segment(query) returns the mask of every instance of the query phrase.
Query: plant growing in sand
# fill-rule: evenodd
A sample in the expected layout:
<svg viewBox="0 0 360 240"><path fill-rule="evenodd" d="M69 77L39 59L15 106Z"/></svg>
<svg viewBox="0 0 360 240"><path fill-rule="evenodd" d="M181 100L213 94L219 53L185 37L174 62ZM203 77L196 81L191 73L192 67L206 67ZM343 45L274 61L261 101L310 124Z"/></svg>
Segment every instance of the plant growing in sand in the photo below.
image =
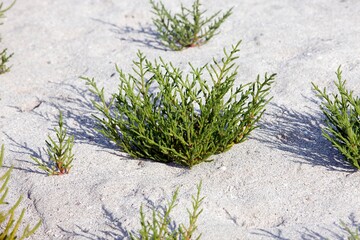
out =
<svg viewBox="0 0 360 240"><path fill-rule="evenodd" d="M93 101L93 105L101 112L102 117L95 117L100 125L99 131L133 157L140 157L166 163L173 162L187 167L191 167L207 160L211 155L225 151L237 143L243 142L254 128L264 112L264 108L268 101L267 96L276 74L269 75L265 74L265 79L261 82L259 75L255 82L233 86L237 75L237 68L234 62L238 57L240 41L229 52L224 50L225 57L219 62L214 59L212 64L197 68L191 65L191 73L185 75L177 68L161 59L151 63L142 53L138 53L139 60L134 62L134 74L126 74L117 67L120 78L119 91L113 95L110 101L106 102L103 89L99 89L93 79L84 78L92 91L100 101Z"/></svg>
<svg viewBox="0 0 360 240"><path fill-rule="evenodd" d="M6 65L11 57L13 56L13 53L9 55L7 53L7 49L4 49L0 54L0 74L3 74L10 71L10 67L9 67ZM5 16L5 12L9 10L15 3L17 1L14 1L10 6L4 9L3 8L3 3L0 4L0 18L4 18ZM0 24L2 24L1 22Z"/></svg>
<svg viewBox="0 0 360 240"><path fill-rule="evenodd" d="M351 230L345 223L341 221L341 224L346 232L348 233L347 239L350 240L360 240L359 229L357 226L355 230Z"/></svg>
<svg viewBox="0 0 360 240"><path fill-rule="evenodd" d="M353 96L353 91L349 91L345 87L346 80L342 80L342 72L340 67L336 71L337 79L335 83L339 94L328 94L325 87L322 91L312 82L313 88L317 93L317 96L324 100L320 106L320 107L326 117L326 122L327 126L323 129L323 136L330 141L335 148L337 148L350 164L360 170L360 98Z"/></svg>
<svg viewBox="0 0 360 240"><path fill-rule="evenodd" d="M23 218L25 213L25 209L22 210L19 217L16 219L16 212L20 203L21 203L22 197L19 197L15 204L7 210L0 210L0 240L21 240L27 238L33 234L41 224L40 220L32 229L30 225L26 225L24 229L22 234L18 233L22 225ZM11 166L0 178L0 182L2 182L0 189L0 206L9 205L5 200L9 190L7 186L10 179L10 175L12 170ZM3 164L4 151L4 147L2 144L0 151L0 169Z"/></svg>
<svg viewBox="0 0 360 240"><path fill-rule="evenodd" d="M179 187L175 192L172 197L171 201L169 201L163 212L157 211L154 208L152 211L152 220L147 220L143 211L143 207L141 205L140 212L140 218L141 228L138 232L137 237L133 233L129 233L132 240L151 240L149 239L156 240L168 239L171 240L181 240L200 239L201 233L197 238L193 237L197 227L196 223L199 216L203 210L200 208L203 201L204 197L200 197L201 185L201 181L197 186L197 192L196 196L192 196L192 210L187 209L189 216L189 224L187 228L183 223L176 226L170 217L170 213L176 206L177 196L178 198Z"/></svg>
<svg viewBox="0 0 360 240"><path fill-rule="evenodd" d="M67 137L67 132L63 125L63 119L62 114L60 111L58 125L59 128L54 128L56 133L57 141L56 143L50 136L48 136L49 140L45 141L47 146L47 152L49 156L49 162L45 162L41 160L34 157L31 157L38 165L39 168L44 171L49 175L57 175L68 174L72 166L72 162L74 158L74 154L72 154L72 150L74 143L74 136Z"/></svg>
<svg viewBox="0 0 360 240"><path fill-rule="evenodd" d="M159 37L166 46L173 50L181 50L184 48L192 47L201 45L205 43L218 33L218 29L223 22L232 14L232 8L227 11L226 13L219 17L220 11L206 18L202 15L206 12L200 10L200 4L199 0L195 0L191 10L181 5L181 13L179 13L172 15L170 11L166 9L162 2L156 3L152 0L150 0L155 18L153 18L153 22L157 29Z"/></svg>
<svg viewBox="0 0 360 240"><path fill-rule="evenodd" d="M0 74L3 74L10 71L10 67L9 67L6 65L11 57L13 56L13 53L9 55L7 55L7 49L4 49L0 54Z"/></svg>
<svg viewBox="0 0 360 240"><path fill-rule="evenodd" d="M5 18L5 13L11 8L12 8L16 1L17 0L14 0L12 4L11 4L6 8L4 9L3 3L4 2L0 3L0 18ZM1 22L0 24L2 24Z"/></svg>

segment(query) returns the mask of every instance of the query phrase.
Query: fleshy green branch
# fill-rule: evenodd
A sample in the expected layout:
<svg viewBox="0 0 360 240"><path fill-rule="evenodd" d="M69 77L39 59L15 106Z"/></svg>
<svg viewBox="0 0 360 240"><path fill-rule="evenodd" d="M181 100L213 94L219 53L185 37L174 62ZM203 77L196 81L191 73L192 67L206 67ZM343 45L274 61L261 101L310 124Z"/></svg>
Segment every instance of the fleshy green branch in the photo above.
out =
<svg viewBox="0 0 360 240"><path fill-rule="evenodd" d="M7 49L5 48L0 54L0 74L5 74L3 73L9 72L11 67L8 67L7 64L9 61L9 60L13 55L13 53L12 52L9 56L7 53ZM5 16L5 12L12 8L16 1L16 0L11 4L7 8L3 9L3 3L0 3L0 18L4 18ZM0 24L2 24L1 22Z"/></svg>
<svg viewBox="0 0 360 240"><path fill-rule="evenodd" d="M197 238L193 237L197 229L197 225L196 223L200 214L202 213L201 205L204 199L205 198L200 196L202 184L202 181L197 186L197 194L194 196L192 196L192 210L187 209L188 214L189 218L189 224L187 227L183 224L178 224L179 227L173 226L173 221L170 215L172 211L176 206L176 203L178 198L179 188L177 188L173 195L171 200L167 204L163 212L157 211L154 208L152 211L152 220L147 220L145 215L143 211L143 207L141 204L140 211L140 220L141 228L137 234L129 233L132 240L160 240L164 239L175 240L181 240L200 239L201 233Z"/></svg>
<svg viewBox="0 0 360 240"><path fill-rule="evenodd" d="M151 62L140 52L138 52L138 61L134 61L134 74L127 75L117 68L120 82L118 90L107 103L103 89L99 89L93 79L83 77L93 94L97 95L98 100L93 102L94 106L103 116L96 116L99 126L99 131L131 156L150 159L161 162L173 162L190 168L195 165L208 160L210 156L227 150L237 143L245 141L251 131L255 129L264 111L265 106L271 98L267 97L276 74L266 75L262 82L258 76L256 82L234 86L238 68L235 64L239 50L240 41L228 52L224 50L224 58L219 62L214 60L213 63L200 68L191 67L191 74L185 74L171 63L167 63L161 58L157 61Z"/></svg>
<svg viewBox="0 0 360 240"><path fill-rule="evenodd" d="M3 3L0 3L0 18L4 18L5 17L5 13L10 9L13 7L16 2L16 0L14 0L9 6L4 9L3 8ZM0 24L2 24L1 22Z"/></svg>
<svg viewBox="0 0 360 240"><path fill-rule="evenodd" d="M360 170L360 98L353 96L353 91L349 91L345 87L346 80L342 80L342 72L340 67L336 71L337 79L335 83L339 94L332 93L328 94L325 88L322 90L312 82L314 90L323 101L320 106L326 118L326 122L327 126L322 130L324 137L331 142L334 147L339 150L349 163L356 168Z"/></svg>
<svg viewBox="0 0 360 240"><path fill-rule="evenodd" d="M36 230L41 226L41 220L35 226L31 228L29 224L25 226L22 234L18 233L24 217L25 213L25 209L22 210L20 215L16 220L15 212L21 202L22 198L21 196L17 201L10 209L6 210L1 209L0 212L0 230L1 228L0 237L1 240L20 240L25 239L34 234ZM10 178L11 170L12 172L12 166L0 177L0 181L3 181L0 190L0 207L9 204L5 200L8 193L8 189L7 185ZM4 151L4 147L2 144L0 151L0 169L3 164Z"/></svg>
<svg viewBox="0 0 360 240"><path fill-rule="evenodd" d="M13 55L13 53L9 55L7 53L7 49L4 49L0 54L0 74L5 74L3 73L9 72L11 67L8 67L7 64L9 60Z"/></svg>
<svg viewBox="0 0 360 240"><path fill-rule="evenodd" d="M53 140L49 134L48 138L50 139L45 141L47 146L47 152L49 156L49 162L45 162L40 159L33 157L31 157L38 165L39 168L44 171L49 175L57 175L68 174L72 166L72 162L74 158L74 153L73 155L72 150L74 143L74 136L67 137L67 132L63 125L63 119L61 111L59 115L58 128L54 129L56 133L57 141Z"/></svg>
<svg viewBox="0 0 360 240"><path fill-rule="evenodd" d="M162 2L156 3L152 0L150 0L155 17L153 18L153 22L157 29L160 38L164 45L173 50L181 50L184 48L192 47L201 45L205 43L215 35L219 33L218 29L223 22L232 14L232 8L218 18L220 11L207 18L202 17L205 12L200 11L200 7L201 5L199 0L195 0L191 10L181 5L181 12L173 15L167 10Z"/></svg>

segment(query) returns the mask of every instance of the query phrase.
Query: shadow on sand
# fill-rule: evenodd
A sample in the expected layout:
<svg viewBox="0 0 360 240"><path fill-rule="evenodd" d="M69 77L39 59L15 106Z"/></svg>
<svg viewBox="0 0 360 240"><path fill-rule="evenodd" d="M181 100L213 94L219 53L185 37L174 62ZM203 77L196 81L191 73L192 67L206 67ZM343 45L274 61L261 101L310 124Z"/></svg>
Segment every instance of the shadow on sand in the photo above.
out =
<svg viewBox="0 0 360 240"><path fill-rule="evenodd" d="M258 131L258 136L252 138L266 144L272 148L276 148L289 154L293 157L298 158L301 163L324 166L327 170L336 171L355 172L354 168L348 163L344 159L331 144L331 143L322 136L321 126L323 122L322 112L318 112L313 115L306 113L296 111L286 107L273 104L271 104L272 112L267 114L267 118L271 120L263 120Z"/></svg>
<svg viewBox="0 0 360 240"><path fill-rule="evenodd" d="M74 237L81 237L85 239L94 240L110 240L108 239L116 240L129 239L130 236L128 232L122 225L122 224L119 219L118 219L107 209L103 206L102 205L103 215L104 215L106 220L105 224L107 228L106 230L99 230L100 234L95 234L92 230L76 225L77 230L67 230L58 225L58 228L69 236Z"/></svg>
<svg viewBox="0 0 360 240"><path fill-rule="evenodd" d="M330 239L337 240L353 239L354 238L349 238L351 234L349 230L353 233L360 229L360 223L356 219L354 213L351 213L348 218L348 220L342 223L334 222L331 229L323 227L320 227L321 230L315 231L308 228L302 228L304 229L296 232L299 236L295 239L308 240L326 240ZM272 230L259 229L252 233L252 234L269 238L269 239L284 240L290 240L294 238L285 237L285 235L281 229L277 228L278 229Z"/></svg>
<svg viewBox="0 0 360 240"><path fill-rule="evenodd" d="M126 26L122 27L116 24L110 22L95 18L90 18L94 21L106 26L110 27L109 29L112 33L116 34L116 36L119 40L124 41L131 43L134 43L151 48L164 51L169 51L161 42L158 37L158 33L149 25L145 25L139 24L137 28Z"/></svg>

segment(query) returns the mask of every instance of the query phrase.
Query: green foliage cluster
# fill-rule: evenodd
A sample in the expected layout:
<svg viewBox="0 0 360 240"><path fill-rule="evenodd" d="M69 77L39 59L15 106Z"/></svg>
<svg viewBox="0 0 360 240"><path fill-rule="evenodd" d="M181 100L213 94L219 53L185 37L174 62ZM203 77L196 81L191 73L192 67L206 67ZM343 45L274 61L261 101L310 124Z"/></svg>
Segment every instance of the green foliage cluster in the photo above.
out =
<svg viewBox="0 0 360 240"><path fill-rule="evenodd" d="M59 175L68 174L72 166L72 162L74 158L74 153L73 155L72 150L74 143L74 136L67 136L67 132L63 125L63 119L62 114L60 111L58 125L59 128L54 128L55 132L56 132L57 142L53 140L50 136L48 136L49 140L45 141L47 146L47 152L49 156L49 162L45 162L40 159L33 157L32 158L38 165L39 168L44 171L49 175Z"/></svg>
<svg viewBox="0 0 360 240"><path fill-rule="evenodd" d="M197 192L196 196L192 196L192 210L187 209L189 216L189 224L187 228L184 224L181 224L176 228L170 216L171 211L176 207L177 197L178 197L179 187L175 192L172 197L171 201L169 201L163 212L157 211L153 208L152 215L152 220L147 220L141 205L140 212L140 218L141 228L136 237L133 233L129 233L132 240L161 240L165 239L172 240L181 240L200 239L201 234L197 237L192 237L197 229L196 223L200 214L204 211L200 208L203 201L205 197L200 197L201 187L202 183L200 182L197 186Z"/></svg>
<svg viewBox="0 0 360 240"><path fill-rule="evenodd" d="M23 218L25 213L25 209L22 210L19 217L16 220L16 212L20 203L21 203L22 197L19 197L15 204L7 210L0 210L0 240L21 240L27 238L33 234L41 224L40 220L32 229L29 224L26 226L21 235L18 233L22 223ZM7 186L8 182L9 182L12 169L11 166L0 178L0 182L2 182L0 189L0 206L9 205L5 200L9 190ZM0 169L3 165L4 151L4 145L2 145L0 151Z"/></svg>
<svg viewBox="0 0 360 240"><path fill-rule="evenodd" d="M7 49L4 49L0 54L0 74L3 74L10 71L10 66L9 68L6 64L10 61L9 60L13 55L13 54L12 52L9 56L7 53Z"/></svg>
<svg viewBox="0 0 360 240"><path fill-rule="evenodd" d="M93 101L93 105L102 113L103 117L96 117L100 126L99 132L114 142L133 157L139 157L167 163L172 162L188 167L193 166L207 160L211 155L225 151L237 143L243 142L255 127L264 112L264 108L268 101L267 96L276 74L266 75L264 81L260 81L260 77L254 82L246 84L241 84L235 88L234 83L238 72L234 62L238 57L240 41L229 52L224 50L225 57L218 63L215 59L212 64L195 69L190 63L192 73L185 75L177 68L161 59L153 63L147 60L143 53L138 53L139 60L134 62L134 75L130 74L126 75L123 71L117 68L120 78L119 91L113 95L109 103L107 103L104 94L104 89L99 89L93 79L84 78L92 91L100 100L99 102ZM207 79L210 79L211 88Z"/></svg>
<svg viewBox="0 0 360 240"><path fill-rule="evenodd" d="M338 94L333 93L329 95L324 87L323 91L313 83L313 87L317 94L323 101L320 107L326 117L326 122L327 126L323 129L323 136L331 142L334 147L338 149L351 165L360 170L360 98L353 96L353 91L349 91L345 87L346 80L342 80L342 72L339 66L336 73L337 77L337 82L335 82L338 92Z"/></svg>
<svg viewBox="0 0 360 240"><path fill-rule="evenodd" d="M170 11L166 9L162 2L156 3L152 0L150 0L155 18L153 18L153 22L157 29L159 37L166 46L173 50L181 50L184 48L192 47L204 44L214 36L219 33L218 29L223 22L232 14L232 8L218 18L220 11L208 17L203 17L204 11L200 10L201 3L197 0L192 4L192 9L189 9L181 5L181 13L179 13L172 15Z"/></svg>
<svg viewBox="0 0 360 240"><path fill-rule="evenodd" d="M4 8L3 3L0 3L0 18L5 18L5 13L11 8L12 8L16 1L17 0L13 0L15 1L6 8ZM1 22L0 24L2 24Z"/></svg>
<svg viewBox="0 0 360 240"><path fill-rule="evenodd" d="M345 223L341 221L341 224L346 232L348 233L347 239L350 240L360 240L359 229L357 226L355 230L351 230Z"/></svg>
<svg viewBox="0 0 360 240"><path fill-rule="evenodd" d="M13 53L9 55L8 56L7 49L4 49L4 50L0 52L0 74L3 74L10 71L10 67L7 66L7 64L9 61L9 60L13 55ZM0 18L4 18L5 16L5 12L7 11L15 4L16 0L10 5L10 6L4 9L3 7L3 3L0 3ZM1 22L0 24L2 24Z"/></svg>

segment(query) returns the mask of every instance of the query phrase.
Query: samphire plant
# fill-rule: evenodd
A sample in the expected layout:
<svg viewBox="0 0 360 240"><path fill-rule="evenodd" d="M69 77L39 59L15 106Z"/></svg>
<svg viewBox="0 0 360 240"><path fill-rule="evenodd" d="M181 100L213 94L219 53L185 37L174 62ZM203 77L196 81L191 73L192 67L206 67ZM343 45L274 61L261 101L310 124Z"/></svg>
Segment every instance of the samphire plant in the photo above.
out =
<svg viewBox="0 0 360 240"><path fill-rule="evenodd" d="M176 225L170 216L171 212L176 206L178 196L179 188L175 191L173 195L171 200L164 209L164 211L156 211L154 208L152 211L152 219L147 220L143 211L143 207L141 205L140 212L140 218L141 228L137 234L129 233L132 240L161 240L165 239L172 240L181 240L200 239L201 235L194 237L194 234L197 229L197 225L196 223L199 216L203 210L200 208L204 198L200 196L201 188L201 181L197 186L197 194L194 196L192 196L192 210L187 209L189 216L189 224L187 227L183 224Z"/></svg>
<svg viewBox="0 0 360 240"><path fill-rule="evenodd" d="M7 66L7 64L9 61L9 60L13 55L13 53L9 55L7 53L7 49L4 49L0 54L0 74L3 74L10 71L10 67Z"/></svg>
<svg viewBox="0 0 360 240"><path fill-rule="evenodd" d="M0 205L2 208L0 211L0 240L21 240L27 238L33 234L38 229L41 224L40 220L35 226L31 228L29 224L25 226L25 228L22 227L22 223L25 213L25 209L22 210L18 219L16 216L16 212L20 203L21 203L22 197L19 197L15 204L6 210L3 209L3 207L9 204L5 200L9 190L7 186L10 179L10 175L12 171L12 167L11 166L0 178L1 185L0 190ZM4 145L2 145L0 151L0 169L3 165L4 151ZM19 232L20 228L24 229L21 235Z"/></svg>
<svg viewBox="0 0 360 240"><path fill-rule="evenodd" d="M350 240L360 240L359 229L359 227L356 227L355 230L351 230L342 220L341 223L341 224L346 232L348 233L347 239Z"/></svg>
<svg viewBox="0 0 360 240"><path fill-rule="evenodd" d="M0 74L3 74L10 71L10 67L7 66L7 64L9 61L9 60L13 55L13 53L9 54L7 53L7 49L5 49L0 52ZM4 9L3 8L3 3L0 3L0 18L4 18L5 16L5 12L9 10L15 3L17 1L14 1L10 6ZM0 24L2 24L1 22Z"/></svg>
<svg viewBox="0 0 360 240"><path fill-rule="evenodd" d="M191 10L181 5L181 12L173 15L167 10L162 2L156 3L152 0L150 0L155 17L153 18L153 22L157 29L160 38L164 44L166 46L173 50L181 50L184 48L192 47L201 45L205 43L215 35L219 33L218 30L220 26L232 13L232 8L222 15L223 16L218 17L221 11L219 11L209 17L205 17L203 16L205 12L200 10L201 5L199 0L196 0L193 4Z"/></svg>
<svg viewBox="0 0 360 240"><path fill-rule="evenodd" d="M337 148L350 164L360 170L360 98L353 96L353 91L349 91L345 87L346 80L342 80L342 72L340 67L336 71L337 78L337 82L335 82L338 92L337 94L334 93L328 94L325 88L322 90L312 82L313 87L317 94L323 101L320 107L326 118L326 122L327 126L323 129L323 136L330 141L335 148Z"/></svg>
<svg viewBox="0 0 360 240"><path fill-rule="evenodd" d="M265 74L265 79L261 82L259 75L255 82L234 86L238 71L235 61L238 57L240 41L229 52L224 50L225 55L219 62L214 59L212 64L206 65L200 68L191 67L190 74L185 74L171 63L167 63L162 59L152 62L148 60L142 53L138 52L138 61L134 61L134 74L126 74L117 67L120 82L118 92L113 95L108 103L105 98L104 89L99 89L94 79L84 78L89 86L91 91L97 96L99 101L93 101L93 105L101 112L102 117L94 117L98 120L100 132L132 156L149 159L166 163L173 162L187 167L191 167L207 160L211 155L225 151L237 143L243 142L254 128L264 112L264 108L268 101L267 96L276 74L269 75Z"/></svg>
<svg viewBox="0 0 360 240"><path fill-rule="evenodd" d="M63 119L62 114L60 111L58 124L58 128L54 128L56 133L57 141L53 140L49 134L48 139L45 141L47 146L47 152L49 156L49 161L44 161L35 157L31 157L38 165L39 168L44 171L49 175L59 175L68 174L72 166L72 162L74 158L74 153L73 155L72 150L74 143L74 136L67 136L67 132L63 125Z"/></svg>
<svg viewBox="0 0 360 240"><path fill-rule="evenodd" d="M14 0L13 3L12 3L6 8L4 8L3 3L2 1L0 4L0 18L4 18L5 17L5 13L11 8L12 8L16 1L17 0ZM1 22L0 24L2 24Z"/></svg>

